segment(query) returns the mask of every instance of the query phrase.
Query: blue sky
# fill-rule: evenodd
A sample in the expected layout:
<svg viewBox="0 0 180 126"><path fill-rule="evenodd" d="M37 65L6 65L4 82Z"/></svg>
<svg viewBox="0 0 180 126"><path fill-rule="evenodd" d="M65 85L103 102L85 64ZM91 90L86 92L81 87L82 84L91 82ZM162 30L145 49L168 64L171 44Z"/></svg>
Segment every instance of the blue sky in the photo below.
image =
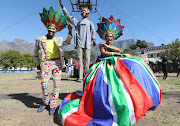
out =
<svg viewBox="0 0 180 126"><path fill-rule="evenodd" d="M97 9L101 16L106 18L111 16L109 15L113 15L115 19L121 18L121 24L125 26L123 33L124 35L117 40L136 39L144 40L148 42L153 42L157 46L163 43L168 44L175 40L176 38L180 38L180 9L179 11L180 0L148 0L150 1L144 0L98 0ZM0 21L0 42L4 40L12 41L17 38L23 39L31 43L34 43L36 37L46 35L47 31L40 19L39 12L42 12L44 6L47 10L52 5L56 11L61 8L59 4L59 0L1 0L0 9L1 20ZM97 13L91 13L88 19L94 23L95 29L97 29L97 25L99 16ZM62 0L62 2L69 12L69 13L73 12L70 4L70 0ZM56 36L61 36L64 38L66 38L68 32L67 29L64 29L56 34ZM72 13L72 16L76 17L77 19L81 19L80 13ZM99 37L97 33L97 39L96 43L99 43L103 41ZM93 2L96 0L92 0ZM71 1L77 1L73 0Z"/></svg>

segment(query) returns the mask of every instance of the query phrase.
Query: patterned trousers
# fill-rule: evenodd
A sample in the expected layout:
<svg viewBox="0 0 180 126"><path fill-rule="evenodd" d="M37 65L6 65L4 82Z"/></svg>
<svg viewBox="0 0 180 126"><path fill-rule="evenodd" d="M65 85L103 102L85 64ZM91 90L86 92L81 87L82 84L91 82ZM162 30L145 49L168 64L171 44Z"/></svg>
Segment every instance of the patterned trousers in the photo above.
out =
<svg viewBox="0 0 180 126"><path fill-rule="evenodd" d="M44 97L44 104L47 105L49 104L50 101L50 108L56 107L57 101L58 101L60 86L61 77L60 62L59 60L54 60L56 61L50 60L52 61L45 61L45 65L42 68L42 83L41 81L43 95ZM49 81L52 75L53 75L53 90L52 97L50 100L49 93Z"/></svg>

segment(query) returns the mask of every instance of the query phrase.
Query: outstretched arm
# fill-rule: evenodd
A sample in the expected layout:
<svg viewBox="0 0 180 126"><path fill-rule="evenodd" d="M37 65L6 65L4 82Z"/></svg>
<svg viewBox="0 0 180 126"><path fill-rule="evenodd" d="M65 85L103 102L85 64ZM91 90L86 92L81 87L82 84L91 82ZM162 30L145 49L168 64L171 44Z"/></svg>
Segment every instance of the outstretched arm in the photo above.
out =
<svg viewBox="0 0 180 126"><path fill-rule="evenodd" d="M122 56L119 49L117 47L113 47L109 45L105 44L101 42L99 46L100 51L102 55L107 56L117 55L118 56ZM109 49L113 51L114 52L109 52L105 50L108 49Z"/></svg>
<svg viewBox="0 0 180 126"><path fill-rule="evenodd" d="M72 17L62 3L61 1L60 4L60 5L62 8L64 15L67 15L68 17L68 19L67 20L72 24L75 26L77 25L78 21L76 18Z"/></svg>
<svg viewBox="0 0 180 126"><path fill-rule="evenodd" d="M67 22L69 32L68 33L68 37L67 38L63 43L63 45L67 45L71 44L71 40L73 36L72 33L72 25L68 23Z"/></svg>

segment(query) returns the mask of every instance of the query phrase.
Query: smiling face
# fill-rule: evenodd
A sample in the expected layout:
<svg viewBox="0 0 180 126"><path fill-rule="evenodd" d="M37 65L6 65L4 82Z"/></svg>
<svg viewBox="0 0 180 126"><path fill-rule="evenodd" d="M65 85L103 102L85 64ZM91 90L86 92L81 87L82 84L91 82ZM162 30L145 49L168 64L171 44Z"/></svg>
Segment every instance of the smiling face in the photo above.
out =
<svg viewBox="0 0 180 126"><path fill-rule="evenodd" d="M48 36L49 38L53 38L57 30L56 26L54 24L50 24L48 27Z"/></svg>
<svg viewBox="0 0 180 126"><path fill-rule="evenodd" d="M111 33L107 33L105 37L106 42L109 46L111 44L114 38L113 39L113 34Z"/></svg>

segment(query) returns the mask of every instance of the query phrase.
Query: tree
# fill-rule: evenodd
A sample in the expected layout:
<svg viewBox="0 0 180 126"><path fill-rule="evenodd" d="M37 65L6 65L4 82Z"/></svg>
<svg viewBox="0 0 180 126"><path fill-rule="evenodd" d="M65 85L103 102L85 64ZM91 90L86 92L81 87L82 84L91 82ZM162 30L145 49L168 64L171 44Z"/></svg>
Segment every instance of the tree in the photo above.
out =
<svg viewBox="0 0 180 126"><path fill-rule="evenodd" d="M77 51L66 51L65 53L64 51L64 56L65 62L68 62L68 59L72 58L76 59Z"/></svg>
<svg viewBox="0 0 180 126"><path fill-rule="evenodd" d="M166 48L166 50L159 53L158 54L161 58L162 60L164 56L167 56L169 60L172 60L174 62L180 60L180 43L179 39L174 40L176 41L172 41L171 45L170 43L171 48L167 50Z"/></svg>
<svg viewBox="0 0 180 126"><path fill-rule="evenodd" d="M141 41L142 40L137 40L137 41L136 45L141 48L145 48L149 46L148 45L146 41L145 40Z"/></svg>
<svg viewBox="0 0 180 126"><path fill-rule="evenodd" d="M138 55L131 49L124 49L124 51L120 53L125 54L129 54Z"/></svg>
<svg viewBox="0 0 180 126"><path fill-rule="evenodd" d="M34 56L31 54L30 53L20 54L20 52L15 50L9 50L8 52L4 53L0 53L0 64L3 68L7 69L8 67L10 68L14 67L16 69L18 67L22 68L23 67L27 67L29 70L29 68L33 68L35 67L35 63Z"/></svg>
<svg viewBox="0 0 180 126"><path fill-rule="evenodd" d="M137 46L136 44L132 44L130 47L130 49L134 50L138 47Z"/></svg>
<svg viewBox="0 0 180 126"><path fill-rule="evenodd" d="M23 55L22 53L22 57L21 60L22 58L21 62L22 61L24 65L21 66L23 66L29 68L27 69L31 68L31 69L35 67L36 67L35 60L33 55L29 53L24 53Z"/></svg>
<svg viewBox="0 0 180 126"><path fill-rule="evenodd" d="M17 68L19 65L20 60L21 56L20 52L15 50L9 50L8 52L4 53L1 54L1 63L4 68L9 68L7 67L13 68L11 67Z"/></svg>
<svg viewBox="0 0 180 126"><path fill-rule="evenodd" d="M141 48L145 48L148 47L148 43L144 40L143 41L141 40L137 40L136 44L133 44L129 47L133 50L137 48L137 47Z"/></svg>

